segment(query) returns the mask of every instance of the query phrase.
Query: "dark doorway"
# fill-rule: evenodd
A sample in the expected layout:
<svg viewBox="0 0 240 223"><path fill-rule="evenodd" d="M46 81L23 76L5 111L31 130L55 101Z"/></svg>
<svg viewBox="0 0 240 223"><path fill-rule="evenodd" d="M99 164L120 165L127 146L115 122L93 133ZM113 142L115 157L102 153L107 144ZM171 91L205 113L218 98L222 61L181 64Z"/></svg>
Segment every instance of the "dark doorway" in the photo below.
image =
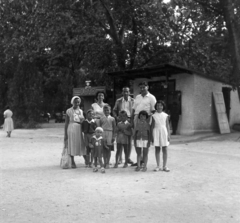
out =
<svg viewBox="0 0 240 223"><path fill-rule="evenodd" d="M223 87L222 89L225 105L226 109L226 113L229 121L230 111L231 107L230 106L230 101L231 91L232 89L228 87Z"/></svg>
<svg viewBox="0 0 240 223"><path fill-rule="evenodd" d="M174 102L178 104L180 111L181 114L181 92L175 90L175 80L168 80L167 84L166 81L162 81L148 82L149 88L149 92L155 96L157 100L163 100L166 104L166 110L165 112L169 113L169 110L172 105Z"/></svg>

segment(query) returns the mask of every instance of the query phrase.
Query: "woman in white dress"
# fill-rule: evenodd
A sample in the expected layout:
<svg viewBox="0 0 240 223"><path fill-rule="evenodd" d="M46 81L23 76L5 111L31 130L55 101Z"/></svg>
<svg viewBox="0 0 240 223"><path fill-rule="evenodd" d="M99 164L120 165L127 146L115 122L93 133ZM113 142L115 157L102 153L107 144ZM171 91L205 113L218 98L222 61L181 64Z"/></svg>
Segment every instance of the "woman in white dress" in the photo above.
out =
<svg viewBox="0 0 240 223"><path fill-rule="evenodd" d="M163 171L169 172L170 171L167 166L167 147L169 146L170 136L169 118L167 113L163 112L165 108L165 103L160 100L156 103L155 107L156 111L153 115L152 117L153 117L151 126L153 139L153 143L155 147L155 154L156 158L157 166L154 171L159 171L160 169L160 152L162 147L163 157Z"/></svg>
<svg viewBox="0 0 240 223"><path fill-rule="evenodd" d="M4 116L4 120L5 118L4 123L3 130L7 132L7 137L11 137L11 132L13 131L14 127L12 117L13 113L10 109L8 105L6 108L6 109L3 114Z"/></svg>
<svg viewBox="0 0 240 223"><path fill-rule="evenodd" d="M76 168L76 165L74 160L74 156L85 156L86 154L86 150L83 138L82 129L81 125L84 120L83 112L80 108L81 99L77 96L74 96L71 101L71 103L73 106L66 111L65 126L65 132L64 141L67 145L68 149L68 153L71 157L72 163L72 168Z"/></svg>
<svg viewBox="0 0 240 223"><path fill-rule="evenodd" d="M94 116L97 126L100 126L100 118L104 116L103 109L103 108L106 103L103 102L105 98L105 93L100 91L96 93L96 98L97 102L92 104L91 106L94 112L95 116Z"/></svg>

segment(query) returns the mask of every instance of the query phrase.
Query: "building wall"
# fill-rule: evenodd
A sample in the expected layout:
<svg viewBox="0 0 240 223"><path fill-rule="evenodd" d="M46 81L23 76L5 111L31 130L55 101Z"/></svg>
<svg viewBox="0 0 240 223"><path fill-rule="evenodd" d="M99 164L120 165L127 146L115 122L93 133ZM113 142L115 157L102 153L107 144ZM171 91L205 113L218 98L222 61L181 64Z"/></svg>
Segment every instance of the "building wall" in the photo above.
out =
<svg viewBox="0 0 240 223"><path fill-rule="evenodd" d="M176 90L182 91L181 92L182 96L181 97L181 109L182 113L180 117L178 125L177 134L186 135L192 134L194 131L194 114L193 110L194 106L194 100L193 96L194 92L194 75L186 74L182 74L178 75L174 75L171 79L175 79L176 81Z"/></svg>
<svg viewBox="0 0 240 223"><path fill-rule="evenodd" d="M222 92L222 83L197 75L194 75L194 89L195 87L194 94L194 123L195 129L194 127L194 132L216 131L218 131L218 126L217 117L214 105L213 96L213 92Z"/></svg>
<svg viewBox="0 0 240 223"><path fill-rule="evenodd" d="M176 90L181 91L182 95L182 99L181 107L182 113L179 120L178 126L177 133L183 135L187 135L201 132L214 131L219 131L216 112L213 101L213 92L222 92L222 87L227 87L220 82L209 79L198 75L193 74L179 74L173 75L168 80L176 79ZM231 91L231 99L230 122L230 127L236 123L240 123L240 106L238 92L236 91ZM153 77L155 78L147 79L141 78L135 80L133 85L134 93L133 91L134 97L139 93L139 89L138 85L141 81L145 81L149 82L154 81L165 80L165 77Z"/></svg>

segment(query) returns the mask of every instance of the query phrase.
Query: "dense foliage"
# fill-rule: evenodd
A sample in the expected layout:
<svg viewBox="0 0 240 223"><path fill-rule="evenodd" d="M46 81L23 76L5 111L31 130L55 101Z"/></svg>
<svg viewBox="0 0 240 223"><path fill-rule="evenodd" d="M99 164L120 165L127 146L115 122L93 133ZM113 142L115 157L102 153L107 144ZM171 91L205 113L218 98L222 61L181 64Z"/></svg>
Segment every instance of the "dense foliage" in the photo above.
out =
<svg viewBox="0 0 240 223"><path fill-rule="evenodd" d="M240 62L240 1L236 0L173 0L169 1L153 0L53 0L44 1L34 0L0 0L0 113L8 103L14 109L14 113L20 122L33 124L39 121L38 116L40 112L53 112L65 110L69 105L73 87L84 85L85 80L90 79L93 85L105 85L112 89L112 80L104 73L111 71L129 69L169 62L185 66L198 71L230 81L236 86L239 86ZM125 84L123 80L119 85Z"/></svg>

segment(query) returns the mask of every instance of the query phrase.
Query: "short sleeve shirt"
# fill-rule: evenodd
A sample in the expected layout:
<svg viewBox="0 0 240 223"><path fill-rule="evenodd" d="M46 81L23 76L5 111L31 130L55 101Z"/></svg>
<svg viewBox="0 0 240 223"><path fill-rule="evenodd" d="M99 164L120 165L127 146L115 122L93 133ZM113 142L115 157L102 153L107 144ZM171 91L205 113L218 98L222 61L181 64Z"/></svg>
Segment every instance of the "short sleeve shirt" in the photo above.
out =
<svg viewBox="0 0 240 223"><path fill-rule="evenodd" d="M149 123L145 122L139 122L141 121L137 122L136 128L135 131L137 135L137 140L141 139L144 140L148 140L148 132L150 132L150 127Z"/></svg>
<svg viewBox="0 0 240 223"><path fill-rule="evenodd" d="M128 138L129 136L124 133L124 130L130 130L131 132L131 124L127 121L125 122L119 122L117 126L118 130L117 135L117 143L126 144L128 144L129 143Z"/></svg>
<svg viewBox="0 0 240 223"><path fill-rule="evenodd" d="M134 103L133 108L135 111L135 115L137 115L141 112L139 111L145 110L149 115L152 113L150 112L156 109L154 107L156 103L156 99L155 96L151 94L148 92L144 97L140 94L136 96Z"/></svg>

